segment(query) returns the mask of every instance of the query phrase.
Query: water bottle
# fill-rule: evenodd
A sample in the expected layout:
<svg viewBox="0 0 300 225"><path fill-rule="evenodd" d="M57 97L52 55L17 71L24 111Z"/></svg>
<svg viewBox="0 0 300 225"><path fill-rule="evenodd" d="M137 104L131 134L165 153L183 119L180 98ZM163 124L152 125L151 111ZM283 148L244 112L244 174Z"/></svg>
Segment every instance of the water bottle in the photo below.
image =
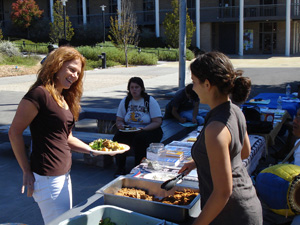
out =
<svg viewBox="0 0 300 225"><path fill-rule="evenodd" d="M291 93L291 86L288 84L287 83L286 90L286 97L289 97Z"/></svg>
<svg viewBox="0 0 300 225"><path fill-rule="evenodd" d="M280 109L281 111L282 107L282 101L281 96L279 96L277 102L277 109Z"/></svg>

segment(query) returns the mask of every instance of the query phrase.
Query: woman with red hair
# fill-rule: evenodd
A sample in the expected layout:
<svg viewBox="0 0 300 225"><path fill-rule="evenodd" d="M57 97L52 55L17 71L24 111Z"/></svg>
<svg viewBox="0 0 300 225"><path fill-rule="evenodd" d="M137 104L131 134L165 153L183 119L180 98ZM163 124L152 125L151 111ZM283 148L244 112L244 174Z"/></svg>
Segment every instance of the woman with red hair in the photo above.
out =
<svg viewBox="0 0 300 225"><path fill-rule="evenodd" d="M14 154L23 172L23 177L22 194L27 186L27 197L33 196L41 211L45 225L72 207L72 190L70 177L69 173L71 168L72 158L71 150L86 153L91 153L91 148L87 145L72 135L72 128L80 113L80 99L82 95L85 58L75 49L71 47L61 47L51 53L46 59L38 73L37 80L30 88L21 101L19 105L9 131L9 136ZM27 157L22 133L29 125L30 127L32 142L32 150L29 161Z"/></svg>

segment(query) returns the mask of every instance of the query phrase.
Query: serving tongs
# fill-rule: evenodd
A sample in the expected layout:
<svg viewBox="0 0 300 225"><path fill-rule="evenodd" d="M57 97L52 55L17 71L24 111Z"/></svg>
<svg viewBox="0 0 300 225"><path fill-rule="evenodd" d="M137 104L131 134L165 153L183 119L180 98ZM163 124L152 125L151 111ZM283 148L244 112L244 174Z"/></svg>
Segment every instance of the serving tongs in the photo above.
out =
<svg viewBox="0 0 300 225"><path fill-rule="evenodd" d="M175 177L164 182L161 186L161 188L167 190L167 191L172 189L178 182L182 180L185 175L185 171L184 171Z"/></svg>

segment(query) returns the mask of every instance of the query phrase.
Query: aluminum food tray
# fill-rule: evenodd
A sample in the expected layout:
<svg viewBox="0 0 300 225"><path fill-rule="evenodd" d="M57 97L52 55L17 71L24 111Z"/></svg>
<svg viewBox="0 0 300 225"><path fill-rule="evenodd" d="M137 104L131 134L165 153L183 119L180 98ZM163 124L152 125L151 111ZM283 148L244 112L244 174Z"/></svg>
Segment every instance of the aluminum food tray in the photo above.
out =
<svg viewBox="0 0 300 225"><path fill-rule="evenodd" d="M200 212L200 194L198 194L192 202L188 205L174 205L157 202L115 195L122 187L127 187L141 189L148 191L148 195L154 195L155 197L162 198L174 194L175 191L181 191L186 188L190 188L191 190L199 192L199 190L193 187L185 186L181 184L176 185L174 188L168 191L161 189L161 184L164 183L160 181L148 180L139 178L129 177L120 176L109 183L96 192L104 195L104 204L114 205L134 211L140 213L158 218L163 219L174 222L183 222L190 217L197 217Z"/></svg>

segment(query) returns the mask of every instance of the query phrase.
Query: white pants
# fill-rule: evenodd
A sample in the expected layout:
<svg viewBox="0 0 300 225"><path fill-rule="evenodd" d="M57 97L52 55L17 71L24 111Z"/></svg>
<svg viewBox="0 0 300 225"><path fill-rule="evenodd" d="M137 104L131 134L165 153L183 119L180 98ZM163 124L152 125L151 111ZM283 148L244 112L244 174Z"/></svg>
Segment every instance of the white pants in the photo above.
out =
<svg viewBox="0 0 300 225"><path fill-rule="evenodd" d="M47 224L51 221L72 208L72 188L70 174L68 173L64 175L58 176L42 176L34 173L35 180L33 198L38 204L45 224Z"/></svg>

